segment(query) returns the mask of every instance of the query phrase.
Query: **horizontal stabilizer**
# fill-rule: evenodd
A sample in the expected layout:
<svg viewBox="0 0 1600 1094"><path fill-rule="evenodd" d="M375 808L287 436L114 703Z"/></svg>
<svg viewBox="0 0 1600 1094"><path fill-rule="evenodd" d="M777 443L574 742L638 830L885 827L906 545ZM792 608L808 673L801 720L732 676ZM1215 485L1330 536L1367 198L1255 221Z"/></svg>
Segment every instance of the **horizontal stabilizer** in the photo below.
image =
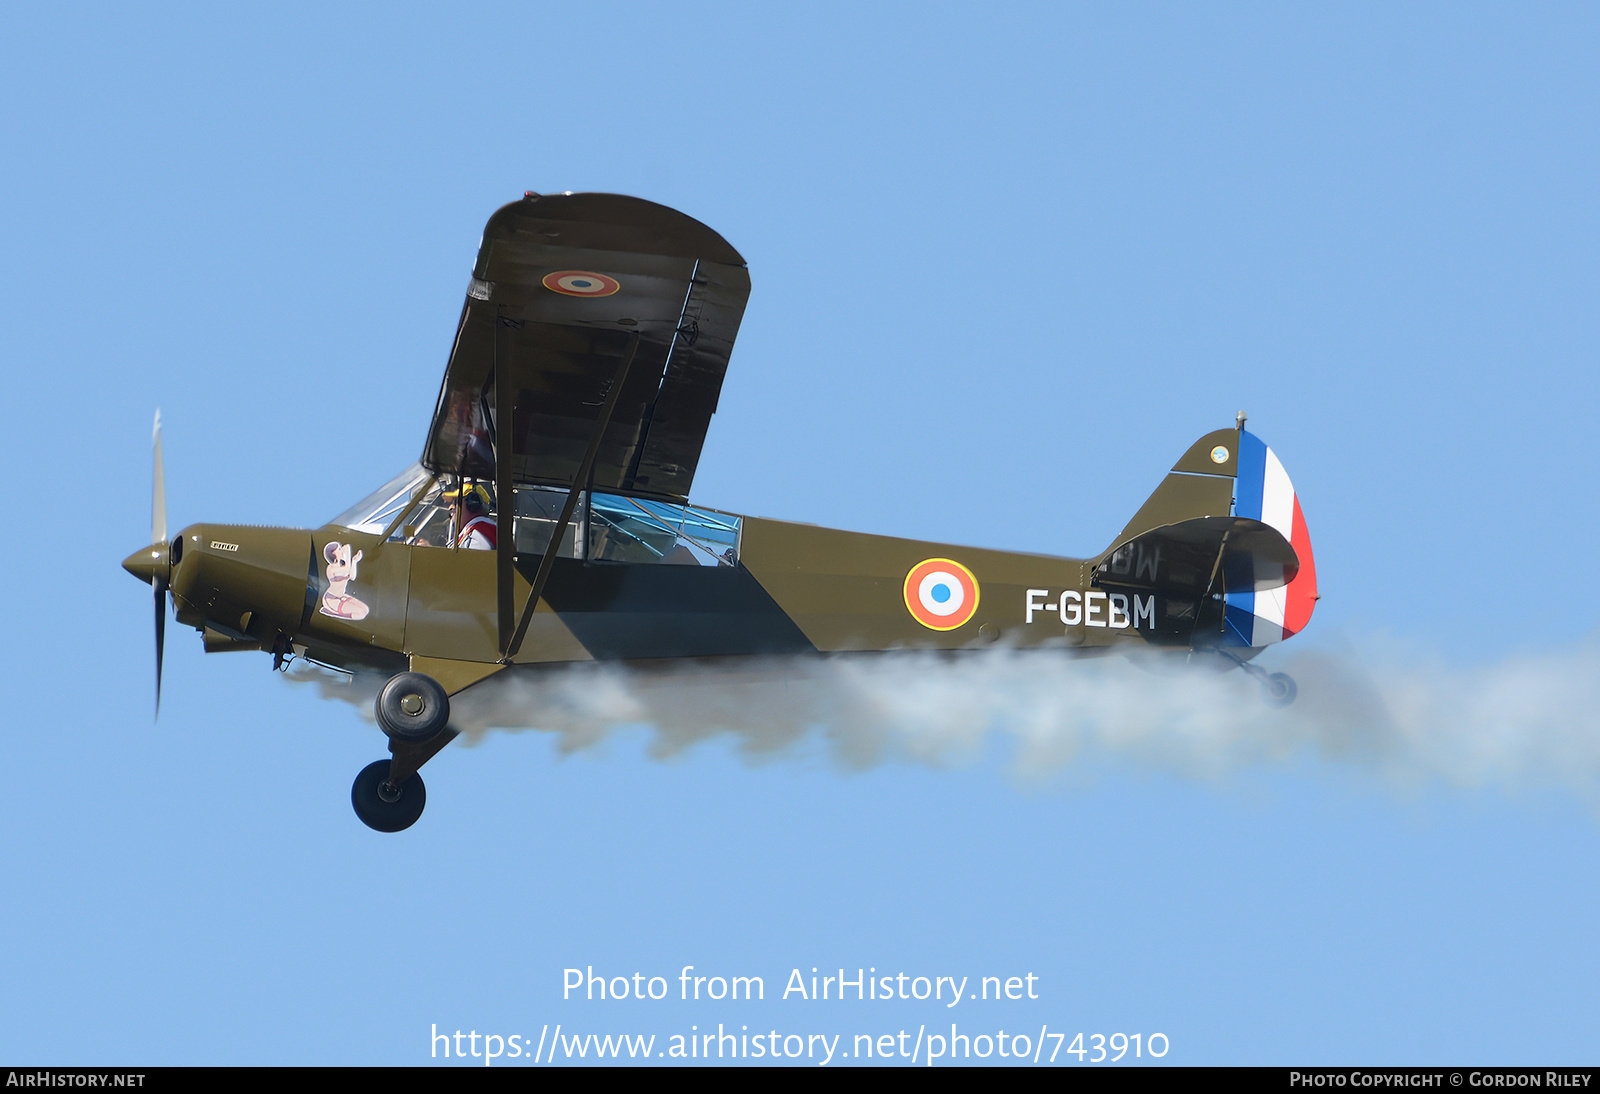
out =
<svg viewBox="0 0 1600 1094"><path fill-rule="evenodd" d="M1191 519L1145 531L1113 549L1093 570L1096 584L1171 594L1198 596L1210 593L1262 592L1287 585L1298 575L1299 563L1295 550L1281 533L1258 519L1208 516Z"/></svg>

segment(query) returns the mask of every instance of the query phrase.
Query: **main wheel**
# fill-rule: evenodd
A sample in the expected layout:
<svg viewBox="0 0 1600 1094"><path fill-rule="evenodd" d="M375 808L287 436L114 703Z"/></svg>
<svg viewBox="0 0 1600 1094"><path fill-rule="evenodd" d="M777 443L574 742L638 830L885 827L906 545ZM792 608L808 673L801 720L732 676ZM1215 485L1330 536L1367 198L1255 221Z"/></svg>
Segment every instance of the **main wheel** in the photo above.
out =
<svg viewBox="0 0 1600 1094"><path fill-rule="evenodd" d="M413 774L396 787L388 783L391 760L385 759L369 764L357 775L352 788L352 804L357 817L369 827L379 832L398 832L413 825L424 810L426 798L425 786L420 774Z"/></svg>
<svg viewBox="0 0 1600 1094"><path fill-rule="evenodd" d="M1285 707L1293 703L1297 696L1297 685L1293 678L1283 673L1272 673L1262 683L1265 703L1275 707Z"/></svg>
<svg viewBox="0 0 1600 1094"><path fill-rule="evenodd" d="M376 700L376 716L381 729L394 740L410 743L422 743L437 735L448 723L450 710L448 697L442 686L430 677L420 673L404 672L389 679Z"/></svg>

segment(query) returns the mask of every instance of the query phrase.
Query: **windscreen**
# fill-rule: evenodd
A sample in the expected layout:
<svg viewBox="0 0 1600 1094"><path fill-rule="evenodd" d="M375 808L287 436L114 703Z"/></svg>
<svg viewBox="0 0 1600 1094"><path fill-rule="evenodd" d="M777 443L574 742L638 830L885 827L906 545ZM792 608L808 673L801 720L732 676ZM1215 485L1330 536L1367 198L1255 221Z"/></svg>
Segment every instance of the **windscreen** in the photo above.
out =
<svg viewBox="0 0 1600 1094"><path fill-rule="evenodd" d="M381 487L333 519L330 523L358 531L381 534L396 516L409 504L413 496L431 477L429 472L419 463L415 463Z"/></svg>

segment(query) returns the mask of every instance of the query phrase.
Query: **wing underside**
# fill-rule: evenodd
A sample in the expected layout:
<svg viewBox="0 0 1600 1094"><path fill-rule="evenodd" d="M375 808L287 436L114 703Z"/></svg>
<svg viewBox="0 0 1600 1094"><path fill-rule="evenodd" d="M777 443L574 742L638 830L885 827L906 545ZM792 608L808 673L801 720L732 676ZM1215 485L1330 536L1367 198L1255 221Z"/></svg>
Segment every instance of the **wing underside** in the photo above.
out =
<svg viewBox="0 0 1600 1094"><path fill-rule="evenodd" d="M572 486L618 377L622 385L599 437L590 480L596 489L640 496L681 499L687 496L750 290L743 258L713 230L681 213L637 198L602 194L529 195L495 212L485 230L422 461L433 472L494 479L496 454L509 456L511 477L522 482Z"/></svg>

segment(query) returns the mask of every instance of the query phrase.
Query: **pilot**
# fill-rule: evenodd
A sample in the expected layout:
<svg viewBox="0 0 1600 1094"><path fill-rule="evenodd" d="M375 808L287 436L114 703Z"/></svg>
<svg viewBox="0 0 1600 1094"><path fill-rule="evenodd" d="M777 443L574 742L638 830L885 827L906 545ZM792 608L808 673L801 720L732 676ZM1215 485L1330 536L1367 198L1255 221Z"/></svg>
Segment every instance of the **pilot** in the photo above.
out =
<svg viewBox="0 0 1600 1094"><path fill-rule="evenodd" d="M457 547L469 549L494 550L497 544L497 522L489 515L493 505L492 498L486 486L474 483L443 492L440 497L449 504L454 526L459 529Z"/></svg>

